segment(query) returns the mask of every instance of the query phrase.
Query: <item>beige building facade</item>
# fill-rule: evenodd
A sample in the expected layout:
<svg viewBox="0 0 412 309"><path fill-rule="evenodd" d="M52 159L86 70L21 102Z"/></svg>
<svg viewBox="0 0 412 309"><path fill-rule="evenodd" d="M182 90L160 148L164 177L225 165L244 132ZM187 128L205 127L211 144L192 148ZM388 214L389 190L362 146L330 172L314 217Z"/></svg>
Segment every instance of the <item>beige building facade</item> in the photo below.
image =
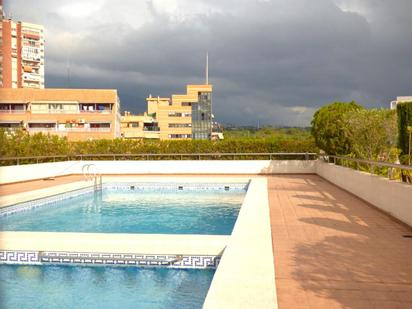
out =
<svg viewBox="0 0 412 309"><path fill-rule="evenodd" d="M186 94L175 94L170 97L154 97L150 95L147 99L147 112L142 115L132 115L126 112L122 119L122 136L125 138L156 138L162 140L183 140L200 139L209 140L213 138L212 129L212 98L213 86L209 84L203 84L201 85L187 85Z"/></svg>
<svg viewBox="0 0 412 309"><path fill-rule="evenodd" d="M39 132L66 137L70 140L112 139L120 136L120 101L117 94L117 90L107 89L56 89L50 88L46 89L12 88L0 88L0 128L12 131L18 129L22 129L32 134Z"/></svg>

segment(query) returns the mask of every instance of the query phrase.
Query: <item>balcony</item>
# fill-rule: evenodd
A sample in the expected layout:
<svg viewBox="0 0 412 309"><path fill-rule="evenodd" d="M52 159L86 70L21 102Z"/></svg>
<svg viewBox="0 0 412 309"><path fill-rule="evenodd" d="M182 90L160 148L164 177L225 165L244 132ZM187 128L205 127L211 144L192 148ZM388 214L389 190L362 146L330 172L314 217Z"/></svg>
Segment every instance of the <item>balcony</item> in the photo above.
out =
<svg viewBox="0 0 412 309"><path fill-rule="evenodd" d="M86 113L101 114L111 114L112 112L112 110L84 110L80 109L80 113Z"/></svg>
<svg viewBox="0 0 412 309"><path fill-rule="evenodd" d="M110 132L112 128L91 128L87 127L81 128L75 127L77 128L66 128L46 127L29 127L28 130L30 132L54 132L58 133L71 132Z"/></svg>
<svg viewBox="0 0 412 309"><path fill-rule="evenodd" d="M39 132L46 131L48 132L53 131L57 131L56 127L28 127L28 131L33 132Z"/></svg>
<svg viewBox="0 0 412 309"><path fill-rule="evenodd" d="M26 81L36 82L40 82L41 78L39 75L37 77L36 74L24 74L23 76L23 80Z"/></svg>
<svg viewBox="0 0 412 309"><path fill-rule="evenodd" d="M25 56L23 53L22 58L24 61L35 62L37 63L41 61L40 57L34 57L26 55Z"/></svg>
<svg viewBox="0 0 412 309"><path fill-rule="evenodd" d="M60 128L56 131L65 132L110 132L111 129L109 128L98 128L82 127L84 128L79 127L75 127L71 128L69 127L67 128Z"/></svg>
<svg viewBox="0 0 412 309"><path fill-rule="evenodd" d="M27 110L21 110L5 109L0 109L0 114L22 114L27 112Z"/></svg>
<svg viewBox="0 0 412 309"><path fill-rule="evenodd" d="M157 127L153 126L146 126L148 127L143 127L143 131L157 132L160 131L160 128L156 126Z"/></svg>
<svg viewBox="0 0 412 309"><path fill-rule="evenodd" d="M74 110L56 109L48 109L44 110L32 110L32 113L35 114L78 114L78 110Z"/></svg>
<svg viewBox="0 0 412 309"><path fill-rule="evenodd" d="M23 37L28 39L39 40L40 40L40 34L28 33L23 33Z"/></svg>

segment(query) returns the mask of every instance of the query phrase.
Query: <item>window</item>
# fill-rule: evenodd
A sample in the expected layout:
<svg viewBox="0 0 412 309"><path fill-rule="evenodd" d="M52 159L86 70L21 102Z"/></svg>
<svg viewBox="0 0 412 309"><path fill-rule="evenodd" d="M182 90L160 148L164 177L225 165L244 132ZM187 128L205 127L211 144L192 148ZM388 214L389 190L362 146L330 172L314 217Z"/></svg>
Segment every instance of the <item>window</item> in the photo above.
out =
<svg viewBox="0 0 412 309"><path fill-rule="evenodd" d="M139 127L139 122L130 122L128 125L128 127L132 127L135 128Z"/></svg>
<svg viewBox="0 0 412 309"><path fill-rule="evenodd" d="M169 134L168 137L172 139L183 138L190 138L193 136L190 134Z"/></svg>
<svg viewBox="0 0 412 309"><path fill-rule="evenodd" d="M190 117L191 115L191 113L187 113L175 112L169 112L168 115L170 117Z"/></svg>
<svg viewBox="0 0 412 309"><path fill-rule="evenodd" d="M49 104L49 108L51 111L56 110L61 110L63 109L63 105L61 104Z"/></svg>
<svg viewBox="0 0 412 309"><path fill-rule="evenodd" d="M181 106L192 106L192 103L190 102L183 102L182 101Z"/></svg>
<svg viewBox="0 0 412 309"><path fill-rule="evenodd" d="M110 123L90 123L90 128L110 128Z"/></svg>
<svg viewBox="0 0 412 309"><path fill-rule="evenodd" d="M187 128L192 126L191 123L169 123L168 126L170 128Z"/></svg>

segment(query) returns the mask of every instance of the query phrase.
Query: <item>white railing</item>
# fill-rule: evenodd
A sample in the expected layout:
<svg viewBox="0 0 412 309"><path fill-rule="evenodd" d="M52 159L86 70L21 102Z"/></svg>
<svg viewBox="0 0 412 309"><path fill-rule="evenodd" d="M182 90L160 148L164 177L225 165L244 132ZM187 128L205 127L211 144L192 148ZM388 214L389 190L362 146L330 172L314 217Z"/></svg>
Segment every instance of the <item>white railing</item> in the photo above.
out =
<svg viewBox="0 0 412 309"><path fill-rule="evenodd" d="M93 111L85 110L81 110L77 109L73 110L55 109L45 109L43 110L32 110L32 113L35 114L79 114L79 113L83 114L87 113L98 114L110 114L113 112L110 110L102 110L98 111L94 110Z"/></svg>
<svg viewBox="0 0 412 309"><path fill-rule="evenodd" d="M52 109L48 109L46 110L32 110L32 113L35 114L77 114L78 112L78 110L60 110Z"/></svg>
<svg viewBox="0 0 412 309"><path fill-rule="evenodd" d="M109 132L112 130L109 128L45 128L41 128L35 127L37 128L28 128L29 131L47 131L66 132Z"/></svg>
<svg viewBox="0 0 412 309"><path fill-rule="evenodd" d="M10 113L14 114L14 113L18 114L25 113L28 111L26 110L0 110L0 113Z"/></svg>
<svg viewBox="0 0 412 309"><path fill-rule="evenodd" d="M112 112L112 110L80 110L80 113L96 113L107 114L111 114Z"/></svg>
<svg viewBox="0 0 412 309"><path fill-rule="evenodd" d="M28 130L31 131L57 131L57 130L54 126L53 128L45 127L39 128L41 127L29 127Z"/></svg>

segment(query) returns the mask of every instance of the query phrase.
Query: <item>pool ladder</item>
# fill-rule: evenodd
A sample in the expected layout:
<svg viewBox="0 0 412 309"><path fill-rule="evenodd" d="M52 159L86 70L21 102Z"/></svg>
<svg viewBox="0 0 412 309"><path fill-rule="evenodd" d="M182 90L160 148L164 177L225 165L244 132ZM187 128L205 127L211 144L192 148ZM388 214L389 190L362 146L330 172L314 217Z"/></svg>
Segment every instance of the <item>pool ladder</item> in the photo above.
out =
<svg viewBox="0 0 412 309"><path fill-rule="evenodd" d="M101 191L102 189L102 176L101 174L97 172L97 168L95 164L85 164L84 166L83 164L82 171L83 175L86 181L93 180L94 182L94 190L97 191Z"/></svg>

